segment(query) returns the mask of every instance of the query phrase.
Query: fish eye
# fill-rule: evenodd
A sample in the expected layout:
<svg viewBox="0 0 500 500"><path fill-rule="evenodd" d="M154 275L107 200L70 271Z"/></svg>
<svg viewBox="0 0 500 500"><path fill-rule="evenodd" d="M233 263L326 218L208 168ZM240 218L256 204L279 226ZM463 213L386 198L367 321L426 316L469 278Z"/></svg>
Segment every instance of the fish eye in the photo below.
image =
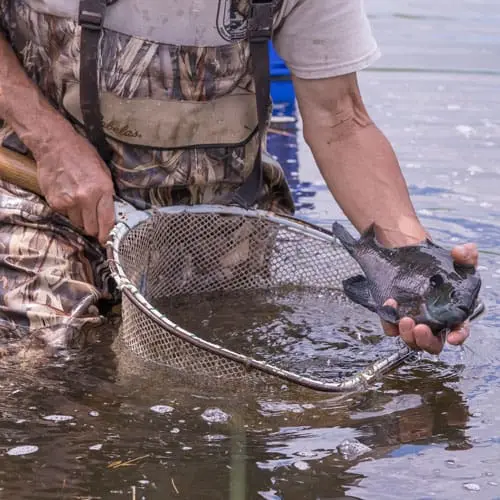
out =
<svg viewBox="0 0 500 500"><path fill-rule="evenodd" d="M435 287L439 287L444 284L444 280L442 276L438 274L436 274L430 278L430 282L431 286Z"/></svg>

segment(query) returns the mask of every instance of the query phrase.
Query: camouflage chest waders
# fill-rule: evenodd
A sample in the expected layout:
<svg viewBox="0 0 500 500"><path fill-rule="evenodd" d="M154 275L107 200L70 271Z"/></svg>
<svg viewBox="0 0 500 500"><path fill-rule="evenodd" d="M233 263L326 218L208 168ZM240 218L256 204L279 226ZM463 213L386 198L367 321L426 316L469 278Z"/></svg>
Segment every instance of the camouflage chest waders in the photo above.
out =
<svg viewBox="0 0 500 500"><path fill-rule="evenodd" d="M269 78L267 43L272 32L273 16L279 8L274 1L236 2L248 19L248 37L219 47L198 47L161 44L108 30L103 25L105 10L118 7L119 1L107 6L101 0L85 0L80 3L78 20L58 17L35 11L28 2L0 0L1 21L24 67L45 95L74 125L77 130L88 137L109 165L119 195L140 208L162 205L233 202L249 207L256 201L259 207L288 212L294 209L282 169L265 154L265 132L269 110ZM105 322L102 312L85 305L117 299L100 245L60 220L40 197L1 181L0 186L0 244L3 250L0 260L2 287L0 295L0 328L20 334L33 332L52 344L65 344L69 339L67 319L77 308L81 315L72 322L72 330ZM0 134L3 144L26 153L25 148L5 124ZM207 127L193 127L192 115ZM174 134L172 130L191 130L191 135ZM150 109L161 109L162 116L153 116ZM127 116L117 114L116 109L127 109ZM162 134L154 136L154 129L162 129ZM219 118L211 124L210 116Z"/></svg>

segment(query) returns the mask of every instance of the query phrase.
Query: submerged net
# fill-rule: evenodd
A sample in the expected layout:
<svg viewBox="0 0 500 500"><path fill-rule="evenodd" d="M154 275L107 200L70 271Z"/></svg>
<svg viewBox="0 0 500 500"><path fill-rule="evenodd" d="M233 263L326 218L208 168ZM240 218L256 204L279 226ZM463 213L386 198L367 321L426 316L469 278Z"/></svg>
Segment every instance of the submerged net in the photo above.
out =
<svg viewBox="0 0 500 500"><path fill-rule="evenodd" d="M361 272L357 264L329 232L307 223L258 211L199 206L193 207L162 209L137 222L124 221L116 226L111 239L110 250L112 270L123 293L121 343L142 359L191 375L229 380L275 375L325 390L339 389L335 384L362 371L356 383L392 366L407 354L407 350L395 352L394 343L380 335L377 320L360 313L342 293L342 280Z"/></svg>

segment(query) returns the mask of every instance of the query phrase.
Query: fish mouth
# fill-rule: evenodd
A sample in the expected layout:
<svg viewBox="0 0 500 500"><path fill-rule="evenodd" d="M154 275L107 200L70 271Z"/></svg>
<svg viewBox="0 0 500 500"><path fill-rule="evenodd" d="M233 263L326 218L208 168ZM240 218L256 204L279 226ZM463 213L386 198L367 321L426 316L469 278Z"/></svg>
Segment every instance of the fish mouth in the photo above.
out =
<svg viewBox="0 0 500 500"><path fill-rule="evenodd" d="M448 329L452 329L466 321L470 314L470 308L462 305L457 305L438 308L429 308L426 304L422 304L421 310L423 318L422 318L417 319L417 323L422 319L422 322L428 325L434 333L435 333Z"/></svg>

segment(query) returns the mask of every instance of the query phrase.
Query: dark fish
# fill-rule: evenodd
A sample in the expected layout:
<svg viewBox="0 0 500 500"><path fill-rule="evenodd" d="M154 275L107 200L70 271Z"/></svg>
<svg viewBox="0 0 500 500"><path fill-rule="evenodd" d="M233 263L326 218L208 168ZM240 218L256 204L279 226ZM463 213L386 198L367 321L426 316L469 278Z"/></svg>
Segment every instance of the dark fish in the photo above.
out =
<svg viewBox="0 0 500 500"><path fill-rule="evenodd" d="M385 248L376 241L374 224L356 241L341 224L334 223L332 229L333 233L360 266L365 276L357 275L343 281L345 294L353 301L376 313L384 320L394 324L398 323L400 318L409 316L418 323L427 324L435 335L445 329L452 329L463 322L473 314L481 284L481 279L473 266L461 265L454 262L449 251L428 240L424 243L418 245L395 248ZM383 305L390 297L398 302L398 309Z"/></svg>

